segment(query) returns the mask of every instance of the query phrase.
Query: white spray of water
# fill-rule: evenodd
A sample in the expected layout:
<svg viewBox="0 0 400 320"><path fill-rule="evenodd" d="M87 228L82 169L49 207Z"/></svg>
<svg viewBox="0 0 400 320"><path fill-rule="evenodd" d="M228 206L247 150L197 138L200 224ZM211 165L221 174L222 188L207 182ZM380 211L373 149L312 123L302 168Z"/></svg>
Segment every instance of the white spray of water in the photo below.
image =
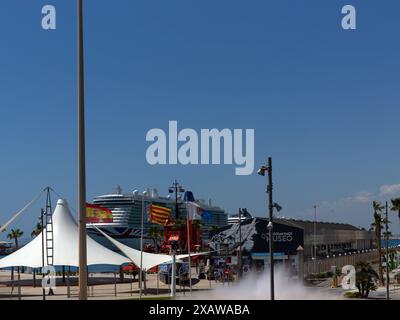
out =
<svg viewBox="0 0 400 320"><path fill-rule="evenodd" d="M206 292L201 292L193 294L192 299L197 300L270 300L270 281L268 270L262 273L253 273L248 275L239 282L221 285L214 289ZM327 287L307 287L299 283L297 280L289 279L287 275L283 271L278 269L275 273L275 299L280 300L333 300L343 299L343 293L339 291L332 291Z"/></svg>

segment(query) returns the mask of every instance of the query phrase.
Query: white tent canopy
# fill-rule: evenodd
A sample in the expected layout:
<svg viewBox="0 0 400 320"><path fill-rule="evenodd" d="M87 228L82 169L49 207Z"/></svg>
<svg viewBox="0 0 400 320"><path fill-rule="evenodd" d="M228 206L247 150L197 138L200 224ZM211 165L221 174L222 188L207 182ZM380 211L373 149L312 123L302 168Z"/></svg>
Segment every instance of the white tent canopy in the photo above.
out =
<svg viewBox="0 0 400 320"><path fill-rule="evenodd" d="M133 263L138 267L140 267L141 255L141 251L132 248L126 245L121 243L109 236L98 228L94 226L94 227L110 241L123 253L130 258ZM152 268L161 264L168 263L172 262L172 256L164 254L155 254L151 253L143 252L143 257L142 266L145 271L149 270ZM177 255L175 259L183 259L188 258L189 254L185 254L181 255ZM190 255L192 257L196 256L209 254L209 252L204 253L198 253Z"/></svg>
<svg viewBox="0 0 400 320"><path fill-rule="evenodd" d="M65 200L58 200L57 206L54 212L53 217L54 258L53 263L54 266L70 266L79 267L78 237L78 226L73 218ZM36 268L42 267L42 233L28 244L17 251L0 260L0 268L12 267L17 266L22 266ZM101 245L89 237L87 237L87 265L97 265L101 264L110 265L119 265L130 262L129 259ZM45 260L45 267L47 264L46 257Z"/></svg>

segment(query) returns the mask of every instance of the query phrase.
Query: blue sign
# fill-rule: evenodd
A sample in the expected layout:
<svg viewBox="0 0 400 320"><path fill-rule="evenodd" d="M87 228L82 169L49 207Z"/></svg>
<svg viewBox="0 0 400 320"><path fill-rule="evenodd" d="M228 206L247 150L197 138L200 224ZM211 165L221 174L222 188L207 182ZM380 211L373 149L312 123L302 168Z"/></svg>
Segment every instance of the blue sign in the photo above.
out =
<svg viewBox="0 0 400 320"><path fill-rule="evenodd" d="M255 252L257 253L252 253L251 256L254 257L268 257L271 255L268 253L264 253L260 252L262 253ZM274 258L276 256L284 256L286 255L282 252L275 252L274 254Z"/></svg>

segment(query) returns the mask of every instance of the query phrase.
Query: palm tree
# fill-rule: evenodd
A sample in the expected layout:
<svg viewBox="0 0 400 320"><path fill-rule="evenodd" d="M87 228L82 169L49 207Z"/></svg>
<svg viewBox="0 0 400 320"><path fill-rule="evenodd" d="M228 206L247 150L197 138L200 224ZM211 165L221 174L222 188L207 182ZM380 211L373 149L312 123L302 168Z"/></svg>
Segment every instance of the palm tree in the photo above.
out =
<svg viewBox="0 0 400 320"><path fill-rule="evenodd" d="M384 239L389 238L393 235L391 231L385 232L387 231L383 232L383 237L386 238ZM382 221L385 223L386 223L386 221ZM387 222L390 223L390 221Z"/></svg>
<svg viewBox="0 0 400 320"><path fill-rule="evenodd" d="M395 198L397 199L392 199L391 201L392 205L391 209L392 211L396 211L398 212L398 216L400 220L400 198Z"/></svg>
<svg viewBox="0 0 400 320"><path fill-rule="evenodd" d="M17 251L19 247L18 238L19 238L23 235L23 231L22 231L19 229L12 229L10 233L7 236L10 240L14 239L15 241L15 247Z"/></svg>
<svg viewBox="0 0 400 320"><path fill-rule="evenodd" d="M374 228L377 246L378 256L378 271L380 283L383 285L384 283L383 275L382 260L382 248L381 244L382 234L382 222L383 224L382 213L383 206L380 202L376 201L373 201L374 217L374 222L372 225Z"/></svg>
<svg viewBox="0 0 400 320"><path fill-rule="evenodd" d="M31 233L31 237L34 238L39 235L42 231L42 227L41 223L38 222L35 227L35 228Z"/></svg>
<svg viewBox="0 0 400 320"><path fill-rule="evenodd" d="M377 289L376 283L377 281L378 275L376 272L369 263L360 261L355 265L356 271L356 286L358 289L361 298L368 298L370 291L373 291Z"/></svg>
<svg viewBox="0 0 400 320"><path fill-rule="evenodd" d="M395 248L389 248L388 252L389 260L388 258L389 262L388 260L390 270L392 270L396 269L397 265L396 264L395 255L396 257L397 249Z"/></svg>
<svg viewBox="0 0 400 320"><path fill-rule="evenodd" d="M159 247L158 242L160 239L162 234L160 228L159 228L155 226L150 228L149 227L148 234L152 239L153 240L156 252L157 254L159 251Z"/></svg>

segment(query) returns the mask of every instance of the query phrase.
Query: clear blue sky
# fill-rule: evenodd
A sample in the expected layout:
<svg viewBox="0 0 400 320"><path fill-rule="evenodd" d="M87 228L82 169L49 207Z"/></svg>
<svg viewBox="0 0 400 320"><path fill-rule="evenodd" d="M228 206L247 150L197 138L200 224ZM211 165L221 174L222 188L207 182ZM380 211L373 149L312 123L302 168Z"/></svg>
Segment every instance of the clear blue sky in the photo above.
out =
<svg viewBox="0 0 400 320"><path fill-rule="evenodd" d="M175 177L202 198L210 198L231 213L244 206L257 216L266 213L265 179L258 176L236 177L232 166L206 166L190 167L174 166L152 167L147 164L145 135L149 129L159 127L167 129L168 120L178 120L181 128L255 128L256 166L262 164L270 154L274 159L275 199L284 207L283 216L312 219L313 205L318 203L320 220L348 222L367 227L371 221L370 200L400 196L399 151L400 51L400 4L397 0L374 1L331 1L307 0L301 1L229 0L177 1L88 0L85 5L88 199L114 190L117 183L126 191L155 187L163 194ZM30 200L45 186L51 185L76 207L77 166L76 61L76 1L54 0L14 0L0 2L1 51L0 94L1 113L0 122L0 221L4 221ZM41 9L44 4L54 4L57 9L57 31L41 30ZM357 7L357 31L341 30L341 7L350 3ZM39 213L37 205L13 226L30 232ZM399 221L393 214L392 225L398 229Z"/></svg>

